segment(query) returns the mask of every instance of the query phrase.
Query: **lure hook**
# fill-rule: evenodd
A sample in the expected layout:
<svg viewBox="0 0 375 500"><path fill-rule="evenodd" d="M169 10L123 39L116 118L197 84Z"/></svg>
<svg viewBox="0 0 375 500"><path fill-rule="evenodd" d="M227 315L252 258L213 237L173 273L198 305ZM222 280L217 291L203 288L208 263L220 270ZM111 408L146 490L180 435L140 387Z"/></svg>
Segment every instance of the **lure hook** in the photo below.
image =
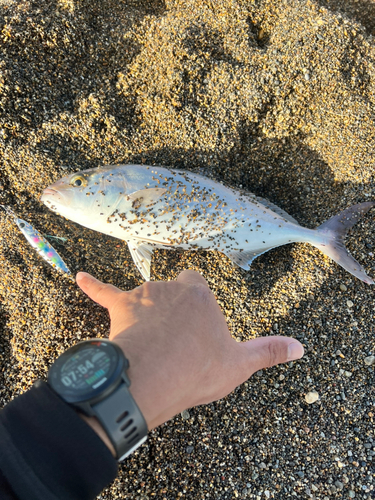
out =
<svg viewBox="0 0 375 500"><path fill-rule="evenodd" d="M0 204L0 207L3 208L6 213L6 214L11 216L15 219L17 218L15 214L11 209L9 206Z"/></svg>

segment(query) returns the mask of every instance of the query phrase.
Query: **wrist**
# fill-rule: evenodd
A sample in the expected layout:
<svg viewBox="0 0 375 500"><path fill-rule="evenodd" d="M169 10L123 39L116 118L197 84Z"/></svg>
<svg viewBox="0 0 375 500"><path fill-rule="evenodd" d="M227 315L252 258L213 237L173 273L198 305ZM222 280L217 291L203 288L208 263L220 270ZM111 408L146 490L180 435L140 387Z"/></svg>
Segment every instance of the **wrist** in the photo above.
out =
<svg viewBox="0 0 375 500"><path fill-rule="evenodd" d="M174 409L174 402L164 388L167 384L167 380L164 379L160 370L155 374L155 367L152 360L148 359L147 352L139 353L130 343L123 347L122 343L116 342L116 338L111 340L121 348L124 348L126 356L129 361L129 366L127 374L130 381L130 385L128 389L145 420L149 431L164 423L178 413L178 409Z"/></svg>
<svg viewBox="0 0 375 500"><path fill-rule="evenodd" d="M96 417L87 416L77 410L77 415L89 425L108 448L115 459L116 457L116 452L114 447L106 432Z"/></svg>
<svg viewBox="0 0 375 500"><path fill-rule="evenodd" d="M48 374L48 382L58 395L67 403L74 407L79 417L86 422L108 448L112 455L120 461L129 455L147 439L147 424L128 388L130 383L127 374L129 363L122 350L114 343L104 339L83 341L72 347L62 354L51 367Z"/></svg>

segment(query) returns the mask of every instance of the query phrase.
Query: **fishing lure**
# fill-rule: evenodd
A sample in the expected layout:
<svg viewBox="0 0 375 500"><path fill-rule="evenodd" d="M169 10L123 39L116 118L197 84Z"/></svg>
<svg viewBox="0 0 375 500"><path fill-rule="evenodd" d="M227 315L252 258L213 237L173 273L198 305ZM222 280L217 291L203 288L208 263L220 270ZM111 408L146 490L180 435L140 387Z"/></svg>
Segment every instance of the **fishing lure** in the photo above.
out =
<svg viewBox="0 0 375 500"><path fill-rule="evenodd" d="M57 252L37 230L29 223L17 217L15 213L9 207L4 205L0 205L8 215L12 216L18 227L32 247L35 248L39 255L52 266L57 268L71 277L71 272Z"/></svg>

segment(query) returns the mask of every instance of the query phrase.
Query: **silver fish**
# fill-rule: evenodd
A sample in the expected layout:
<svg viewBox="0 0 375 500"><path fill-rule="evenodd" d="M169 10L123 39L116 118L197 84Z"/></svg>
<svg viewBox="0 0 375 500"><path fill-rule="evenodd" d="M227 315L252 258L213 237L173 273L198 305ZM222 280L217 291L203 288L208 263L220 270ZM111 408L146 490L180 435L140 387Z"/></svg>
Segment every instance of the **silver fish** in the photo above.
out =
<svg viewBox="0 0 375 500"><path fill-rule="evenodd" d="M145 280L149 280L151 257L154 248L171 248L216 250L222 252L243 269L248 270L253 260L270 249L293 242L308 242L319 249L356 277L368 284L374 283L357 261L349 254L344 245L347 230L355 224L361 216L374 206L375 202L366 202L350 207L313 230L303 227L283 210L264 199L226 187L217 182L190 172L151 166L135 165L121 165L90 169L64 177L44 190L41 199L50 209L69 219L89 228L126 241L134 261Z"/></svg>
<svg viewBox="0 0 375 500"><path fill-rule="evenodd" d="M5 210L8 215L12 216L19 229L33 248L38 252L38 254L52 266L56 268L70 276L71 272L60 256L56 251L36 229L29 223L22 219L18 218L14 212L8 206L0 205Z"/></svg>

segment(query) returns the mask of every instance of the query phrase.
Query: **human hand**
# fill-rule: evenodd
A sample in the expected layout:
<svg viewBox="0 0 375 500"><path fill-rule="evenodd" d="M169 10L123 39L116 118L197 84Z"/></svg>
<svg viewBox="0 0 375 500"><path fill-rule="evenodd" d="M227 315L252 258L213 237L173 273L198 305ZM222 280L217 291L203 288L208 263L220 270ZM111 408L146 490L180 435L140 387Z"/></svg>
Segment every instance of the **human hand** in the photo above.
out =
<svg viewBox="0 0 375 500"><path fill-rule="evenodd" d="M199 273L190 270L181 272L176 281L162 282L147 282L131 291L122 291L114 286L102 283L86 273L78 273L76 279L79 286L91 299L108 309L111 322L109 339L117 343L123 350L130 363L128 374L131 381L130 391L144 416L150 430L160 425L185 409L217 400L225 396L260 369L300 358L304 354L303 346L295 339L281 336L265 337L238 343L231 337L224 317L204 278Z"/></svg>

